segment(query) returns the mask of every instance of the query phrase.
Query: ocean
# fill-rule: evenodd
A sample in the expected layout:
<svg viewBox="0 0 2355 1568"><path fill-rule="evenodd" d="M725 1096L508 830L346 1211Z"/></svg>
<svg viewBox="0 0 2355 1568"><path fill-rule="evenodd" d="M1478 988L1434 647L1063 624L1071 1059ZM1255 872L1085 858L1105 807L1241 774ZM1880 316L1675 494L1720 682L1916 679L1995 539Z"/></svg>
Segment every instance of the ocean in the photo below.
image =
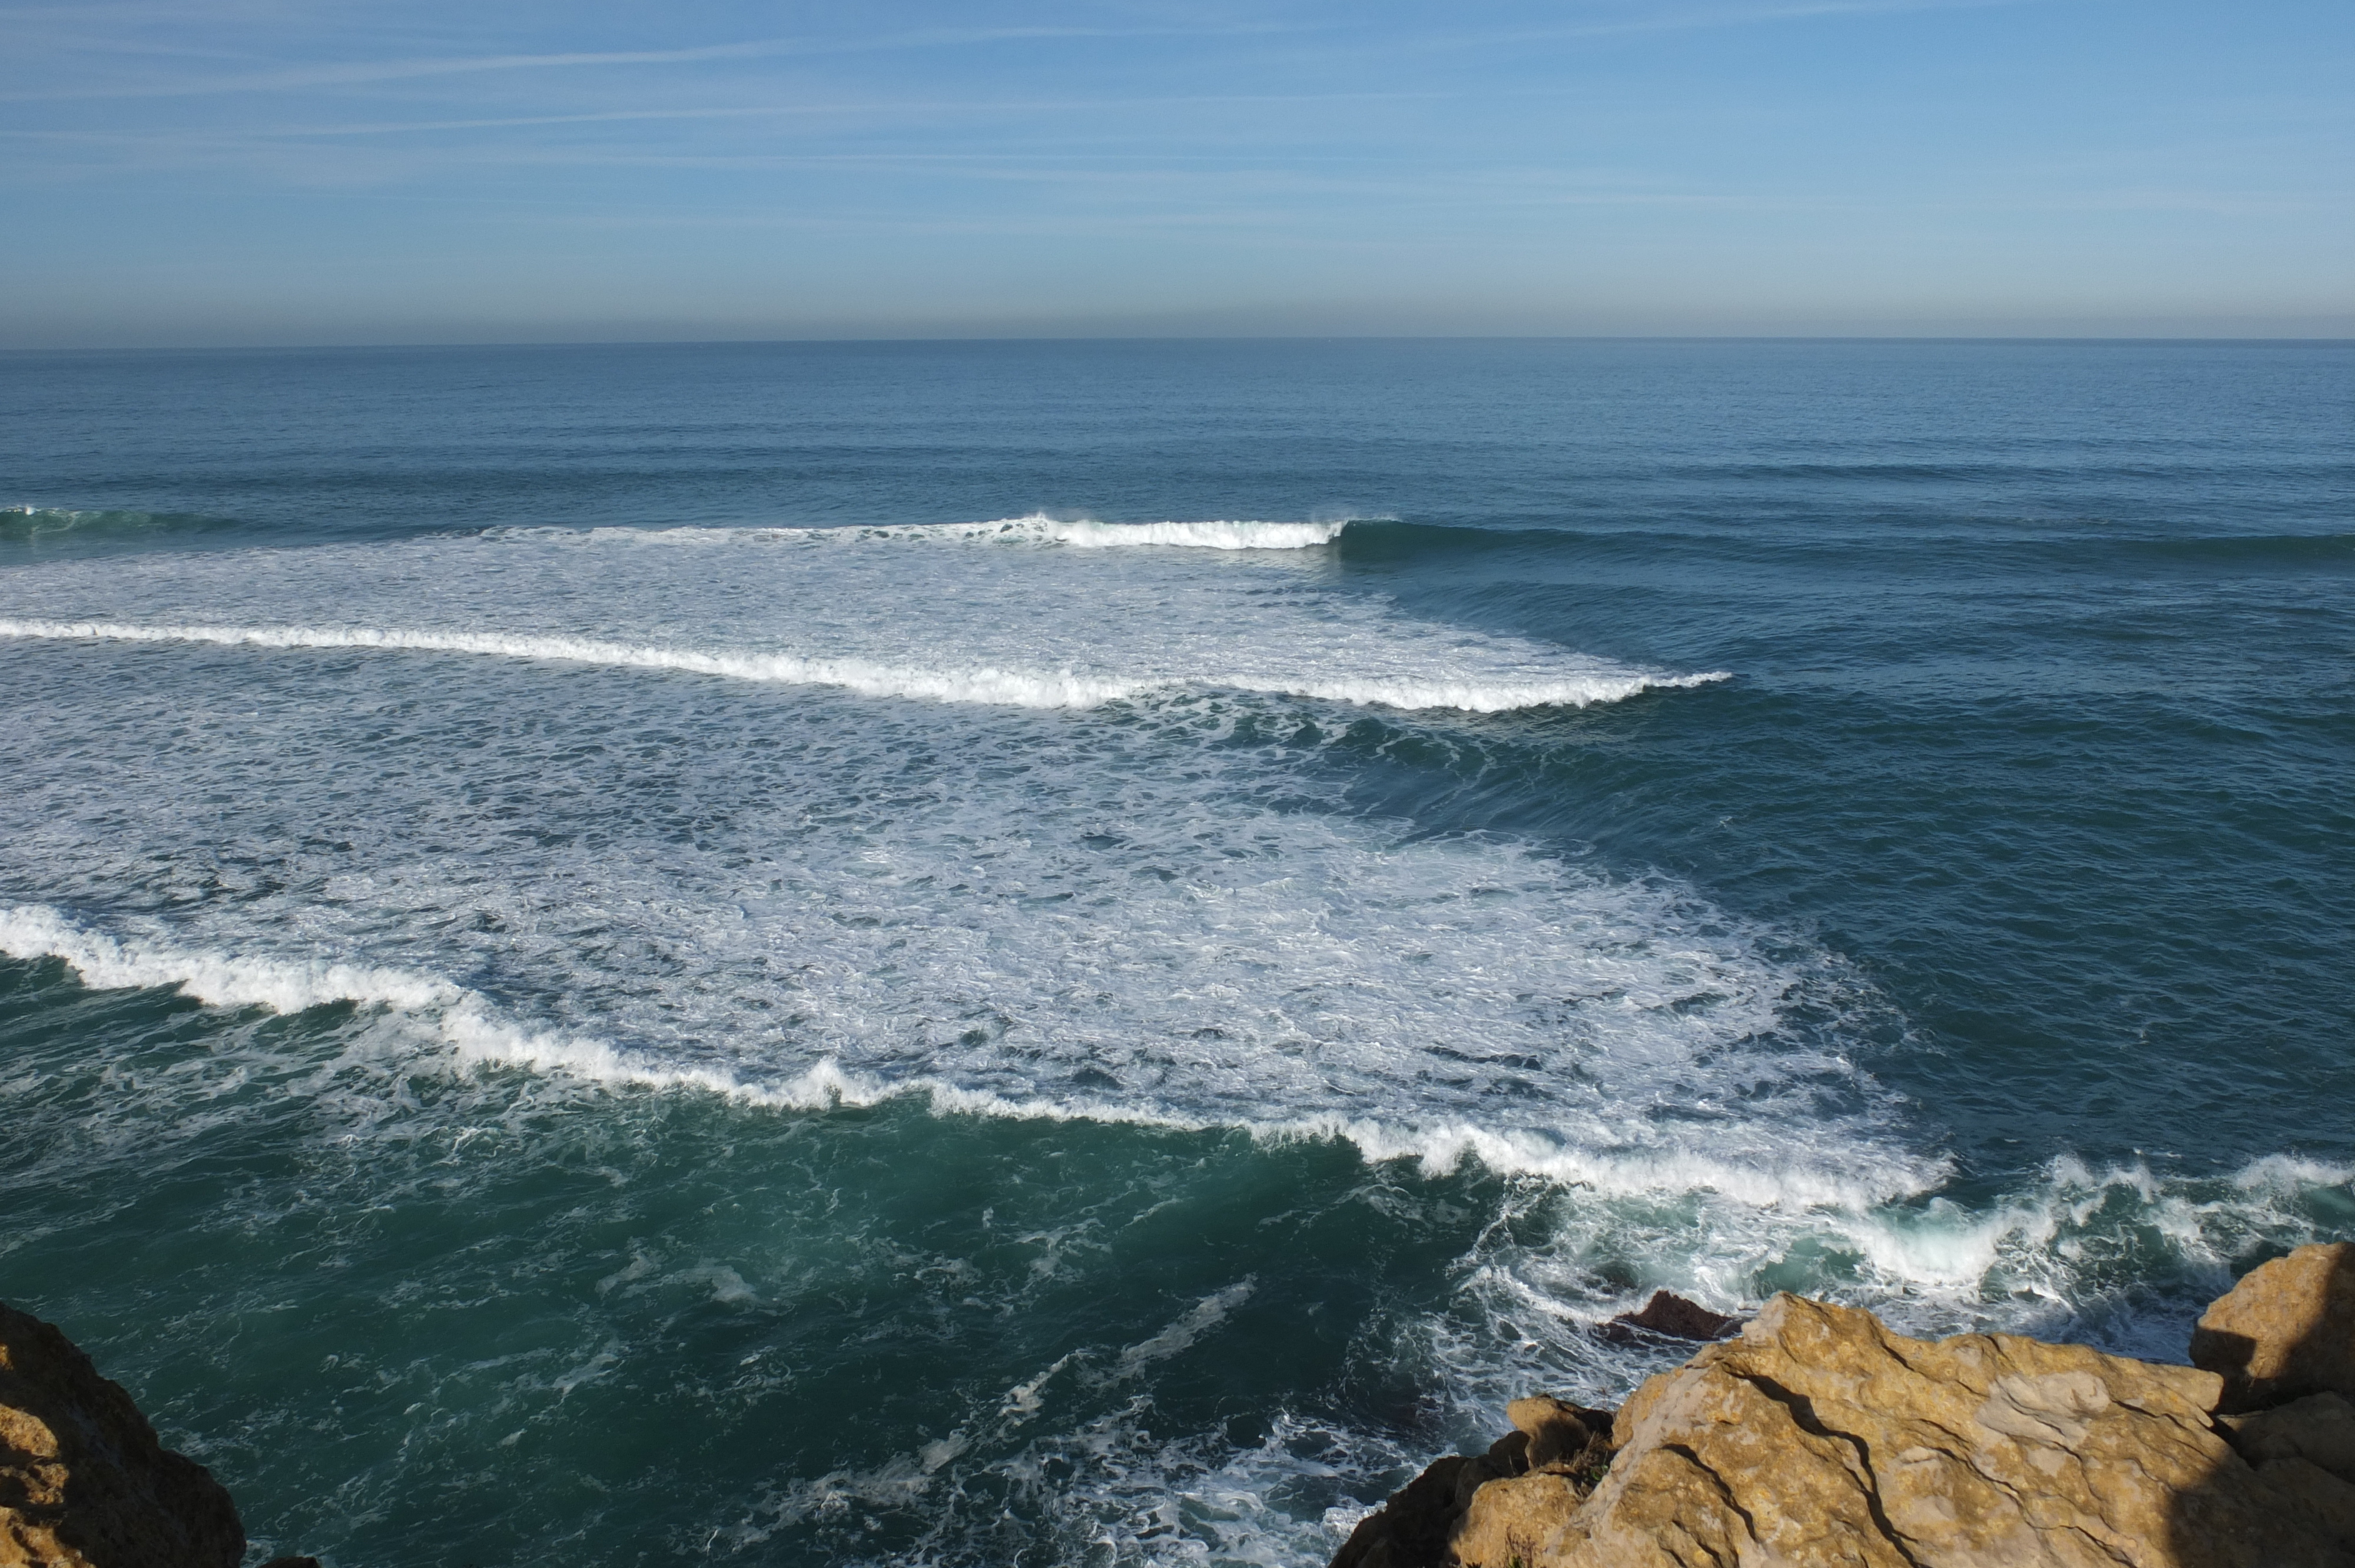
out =
<svg viewBox="0 0 2355 1568"><path fill-rule="evenodd" d="M2240 1268L2355 1222L2355 344L1465 341L836 344L0 355L0 1298L59 1322L237 1498L256 1548L361 1564L1321 1564L1359 1516L1431 1458L1493 1437L1505 1400L1540 1388L1607 1405L1678 1355L1592 1332L1661 1287L1732 1313L1785 1288L1870 1307L1910 1333L2009 1330L2179 1361L2191 1318Z"/></svg>

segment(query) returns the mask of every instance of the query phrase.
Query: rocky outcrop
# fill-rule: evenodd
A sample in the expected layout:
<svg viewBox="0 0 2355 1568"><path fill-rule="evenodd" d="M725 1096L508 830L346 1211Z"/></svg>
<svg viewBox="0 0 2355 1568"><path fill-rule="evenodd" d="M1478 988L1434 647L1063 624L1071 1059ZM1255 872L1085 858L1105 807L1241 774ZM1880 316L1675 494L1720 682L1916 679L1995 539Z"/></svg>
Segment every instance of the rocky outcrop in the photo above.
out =
<svg viewBox="0 0 2355 1568"><path fill-rule="evenodd" d="M1714 1312L1665 1290L1657 1292L1641 1310L1616 1315L1597 1329L1598 1337L1619 1343L1635 1342L1642 1337L1636 1332L1671 1339L1708 1341L1726 1338L1740 1329L1741 1319Z"/></svg>
<svg viewBox="0 0 2355 1568"><path fill-rule="evenodd" d="M149 1424L123 1388L99 1375L91 1361L54 1326L0 1304L0 1568L236 1568L245 1553L246 1537L229 1497L203 1467L162 1446Z"/></svg>
<svg viewBox="0 0 2355 1568"><path fill-rule="evenodd" d="M2355 1568L2355 1247L2307 1247L2254 1271L2201 1319L2191 1367L2157 1364L2008 1335L1967 1335L1930 1342L1894 1333L1870 1312L1778 1295L1732 1340L1707 1345L1679 1369L1648 1380L1616 1414L1605 1442L1577 1408L1550 1399L1515 1402L1519 1469L1483 1480L1458 1467L1450 1493L1460 1508L1436 1556L1363 1557L1369 1568ZM1556 1462L1533 1467L1540 1427L1560 1410L1573 1413L1585 1441L1558 1434L1542 1451Z"/></svg>
<svg viewBox="0 0 2355 1568"><path fill-rule="evenodd" d="M1442 1458L1361 1521L1333 1561L1332 1568L1443 1568L1460 1560L1459 1528L1475 1496L1487 1498L1491 1520L1503 1519L1504 1483L1513 1483L1518 1510L1534 1514L1572 1510L1588 1496L1609 1466L1614 1412L1588 1408L1541 1394L1513 1401L1506 1412L1514 1428L1481 1456ZM1663 1290L1640 1313L1624 1314L1603 1327L1631 1339L1638 1329L1648 1336L1693 1340L1716 1339L1737 1323Z"/></svg>
<svg viewBox="0 0 2355 1568"><path fill-rule="evenodd" d="M2307 1245L2254 1269L2200 1318L2191 1338L2193 1364L2218 1373L2225 1379L2225 1410L2248 1411L2327 1391L2355 1397L2355 1245Z"/></svg>
<svg viewBox="0 0 2355 1568"><path fill-rule="evenodd" d="M1541 1519L1503 1488L1493 1507L1486 1489L1473 1499L1454 1543L1461 1562L1485 1568L1603 1568L1764 1563L1909 1568L1990 1564L2076 1568L2193 1563L2263 1568L2333 1562L2325 1488L2307 1488L2305 1475L2271 1480L2239 1457L2211 1418L2223 1384L2217 1374L2008 1336L1974 1334L1931 1343L1891 1333L1870 1313L1779 1296L1733 1340L1704 1350L1682 1369L1649 1381L1620 1413L1611 1468L1582 1508Z"/></svg>
<svg viewBox="0 0 2355 1568"><path fill-rule="evenodd" d="M1359 1523L1333 1562L1333 1568L1437 1568L1458 1560L1453 1540L1474 1498L1489 1496L1508 1481L1537 1487L1536 1496L1558 1506L1572 1508L1590 1492L1608 1465L1613 1412L1585 1408L1542 1394L1512 1402L1507 1411L1516 1429L1497 1441L1484 1456L1442 1458Z"/></svg>

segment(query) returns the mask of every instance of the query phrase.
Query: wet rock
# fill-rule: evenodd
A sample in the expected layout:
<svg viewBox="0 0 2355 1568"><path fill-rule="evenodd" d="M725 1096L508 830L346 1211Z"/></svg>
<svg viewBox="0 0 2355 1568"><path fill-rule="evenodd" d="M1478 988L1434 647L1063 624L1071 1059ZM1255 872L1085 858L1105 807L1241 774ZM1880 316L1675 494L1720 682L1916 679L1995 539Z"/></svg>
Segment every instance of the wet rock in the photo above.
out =
<svg viewBox="0 0 2355 1568"><path fill-rule="evenodd" d="M2355 1398L2355 1245L2307 1245L2254 1269L2200 1318L2191 1338L2190 1358L2196 1366L2220 1373L2225 1380L2224 1410L2249 1411L2328 1391Z"/></svg>
<svg viewBox="0 0 2355 1568"><path fill-rule="evenodd" d="M1598 1336L1616 1343L1635 1342L1642 1336L1636 1331L1673 1339L1709 1342L1726 1338L1740 1329L1740 1319L1711 1311L1672 1293L1661 1289L1639 1311L1614 1316L1596 1330Z"/></svg>
<svg viewBox="0 0 2355 1568"><path fill-rule="evenodd" d="M2254 1467L2228 1442L2212 1415L2224 1382L2216 1372L2144 1362L2005 1335L1968 1335L1930 1343L1892 1333L1870 1313L1779 1296L1733 1340L1709 1345L1682 1368L1649 1380L1616 1417L1616 1455L1583 1502L1571 1477L1531 1474L1479 1487L1450 1542L1467 1568L1699 1568L1699 1564L1870 1568L2317 1568L2349 1563L2341 1479L2305 1456L2306 1435L2329 1426L2320 1414L2297 1425L2295 1450Z"/></svg>
<svg viewBox="0 0 2355 1568"><path fill-rule="evenodd" d="M237 1568L245 1552L245 1536L230 1498L203 1467L162 1446L151 1426L122 1387L100 1376L91 1361L54 1326L0 1304L0 1568Z"/></svg>

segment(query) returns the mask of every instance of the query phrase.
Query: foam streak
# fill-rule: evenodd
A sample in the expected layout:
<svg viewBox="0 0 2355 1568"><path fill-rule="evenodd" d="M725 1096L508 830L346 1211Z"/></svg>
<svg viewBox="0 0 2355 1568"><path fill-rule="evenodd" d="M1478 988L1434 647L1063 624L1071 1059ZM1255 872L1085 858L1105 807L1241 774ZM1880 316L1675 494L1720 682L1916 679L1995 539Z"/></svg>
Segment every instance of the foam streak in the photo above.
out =
<svg viewBox="0 0 2355 1568"><path fill-rule="evenodd" d="M0 638L87 640L286 649L400 651L450 652L698 673L753 682L840 687L866 695L1038 708L1085 708L1184 685L1403 709L1495 713L1546 706L1580 706L1615 702L1656 688L1687 688L1730 679L1727 671L1679 676L1597 673L1547 681L1433 681L1401 677L1335 681L1249 673L1122 678L1062 671L1028 671L985 666L958 670L895 666L858 659L815 658L787 653L725 652L562 636L299 626L143 625L109 621L0 619Z"/></svg>
<svg viewBox="0 0 2355 1568"><path fill-rule="evenodd" d="M843 545L891 541L919 543L994 542L1097 549L1147 546L1222 550L1301 550L1322 546L1338 539L1348 522L1302 523L1246 520L1169 521L1135 524L1060 520L1036 514L1019 517L969 523L824 527L532 529L495 530L490 538L572 539L602 543L681 545L779 542Z"/></svg>
<svg viewBox="0 0 2355 1568"><path fill-rule="evenodd" d="M570 637L363 628L139 625L114 622L0 620L0 637L192 643L276 649L347 649L450 652L690 673L757 682L844 687L862 694L1046 708L1084 707L1135 694L1150 684L1085 677L1069 672L1036 673L989 668L953 671L895 667L861 660L810 658L789 654L726 653Z"/></svg>
<svg viewBox="0 0 2355 1568"><path fill-rule="evenodd" d="M1175 1114L1158 1107L1084 1098L1007 1097L920 1075L891 1082L846 1071L829 1058L788 1079L751 1080L729 1072L651 1062L603 1042L535 1033L506 1022L478 994L434 977L366 966L194 951L91 932L49 906L0 906L0 951L19 959L60 958L92 988L177 988L197 1000L227 1008L258 1006L284 1014L339 1002L411 1014L464 1061L524 1066L615 1087L704 1091L751 1105L788 1110L871 1106L903 1096L922 1096L934 1114L1155 1127L1175 1131L1240 1131L1261 1140L1327 1139L1349 1142L1371 1162L1412 1158L1434 1175L1473 1160L1499 1173L1532 1175L1617 1196L1710 1191L1745 1205L1766 1209L1828 1206L1859 1211L1911 1193L1920 1181L1842 1180L1806 1169L1767 1170L1668 1151L1582 1151L1532 1134L1498 1134L1455 1120L1422 1127L1325 1116L1236 1122Z"/></svg>

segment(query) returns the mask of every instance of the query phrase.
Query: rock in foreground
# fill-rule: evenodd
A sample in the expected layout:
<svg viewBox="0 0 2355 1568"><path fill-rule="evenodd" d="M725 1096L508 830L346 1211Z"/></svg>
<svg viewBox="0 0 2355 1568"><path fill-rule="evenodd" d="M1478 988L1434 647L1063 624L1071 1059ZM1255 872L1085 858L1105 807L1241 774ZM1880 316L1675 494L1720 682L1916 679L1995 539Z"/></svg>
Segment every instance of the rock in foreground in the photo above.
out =
<svg viewBox="0 0 2355 1568"><path fill-rule="evenodd" d="M201 1466L166 1449L123 1388L99 1375L91 1361L54 1326L0 1304L0 1568L237 1568L245 1552L246 1538L229 1496Z"/></svg>
<svg viewBox="0 0 2355 1568"><path fill-rule="evenodd" d="M1586 1409L1542 1394L1512 1402L1507 1412L1515 1427L1482 1456L1441 1458L1360 1522L1333 1561L1332 1568L1433 1568L1456 1561L1451 1542L1474 1499L1492 1495L1506 1482L1518 1478L1534 1485L1549 1505L1572 1510L1590 1493L1608 1465L1613 1412Z"/></svg>
<svg viewBox="0 0 2355 1568"><path fill-rule="evenodd" d="M2208 1308L2192 1333L2191 1361L2226 1379L2225 1409L2243 1412L2328 1391L2355 1397L2355 1245L2307 1245L2254 1269Z"/></svg>
<svg viewBox="0 0 2355 1568"><path fill-rule="evenodd" d="M2149 1363L2006 1335L1967 1335L1932 1343L1891 1333L1871 1313L1779 1296L1734 1340L1706 1348L1683 1368L1647 1382L1617 1417L1615 1457L1589 1501L1574 1510L1533 1510L1510 1482L1479 1490L1452 1543L1460 1562L1481 1568L1663 1568L1741 1563L1910 1568L2004 1564L2025 1568L2284 1567L2341 1562L2327 1498L2339 1480L2299 1458L2314 1474L2277 1478L2243 1461L2212 1418L2223 1384L2215 1372Z"/></svg>
<svg viewBox="0 0 2355 1568"><path fill-rule="evenodd" d="M1642 1385L1600 1438L1593 1414L1544 1398L1514 1403L1515 1433L1483 1459L1452 1459L1444 1489L1415 1483L1351 1538L1364 1568L2355 1568L2355 1246L2307 1247L2254 1271L2201 1319L2191 1367L2161 1365L2008 1335L1965 1335L1931 1343L1894 1333L1869 1312L1779 1295L1740 1333ZM1536 1465L1537 1426L1567 1415L1589 1441L1563 1425L1541 1450L1557 1463ZM1379 1521L1412 1512L1414 1529L1389 1531Z"/></svg>

